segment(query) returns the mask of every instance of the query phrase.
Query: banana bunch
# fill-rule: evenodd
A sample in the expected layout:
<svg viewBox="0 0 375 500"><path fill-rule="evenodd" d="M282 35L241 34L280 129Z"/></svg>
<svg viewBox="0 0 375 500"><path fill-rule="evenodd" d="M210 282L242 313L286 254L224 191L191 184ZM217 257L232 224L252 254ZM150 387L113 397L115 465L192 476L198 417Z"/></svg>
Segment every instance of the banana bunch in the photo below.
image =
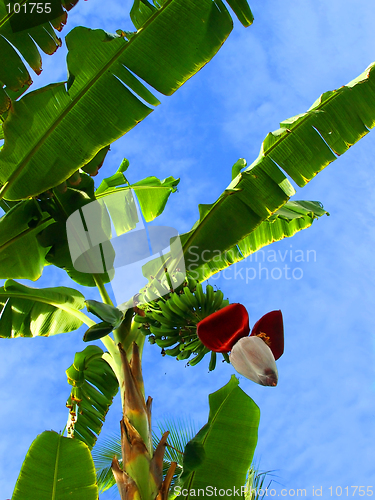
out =
<svg viewBox="0 0 375 500"><path fill-rule="evenodd" d="M169 275L162 281L153 280L152 286L147 287L140 292L142 305L138 306L144 313L144 317L137 313L134 318L135 322L140 323L139 329L144 335L148 335L150 343L158 345L162 350L162 354L172 356L179 360L187 360L189 365L193 366L200 362L207 353L211 352L209 367L210 372L216 365L216 353L205 347L198 338L196 331L196 325L206 317L228 305L229 301L225 300L221 290L215 291L211 285L207 285L204 292L202 285L188 276L185 281L174 290L173 283L181 283L180 277L177 273L173 275ZM230 362L226 353L222 355L226 361Z"/></svg>

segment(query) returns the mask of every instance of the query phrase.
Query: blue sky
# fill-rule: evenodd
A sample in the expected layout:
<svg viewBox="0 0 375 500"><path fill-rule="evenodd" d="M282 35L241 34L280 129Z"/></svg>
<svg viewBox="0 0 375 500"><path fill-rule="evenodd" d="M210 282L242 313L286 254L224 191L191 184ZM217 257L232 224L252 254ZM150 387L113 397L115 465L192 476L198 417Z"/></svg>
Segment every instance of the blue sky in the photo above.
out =
<svg viewBox="0 0 375 500"><path fill-rule="evenodd" d="M311 228L265 249L255 263L255 256L210 280L233 302L242 302L249 310L251 325L269 310L282 309L285 326L285 352L278 362L279 383L276 388L260 387L240 376L240 385L260 407L261 419L256 457L261 470L273 470L276 476L272 485L279 494L282 489L306 489L306 498L314 498L312 489L322 487L322 499L332 498L328 487L343 487L343 496L352 495L352 486L375 486L374 450L375 432L375 377L373 315L375 265L373 255L375 236L373 225L375 180L372 173L375 136L373 131L297 193L295 199L320 200L331 215L315 222ZM171 225L183 232L191 228L198 217L198 203L213 203L231 181L231 165L240 157L246 158L249 164L256 158L262 141L268 132L277 129L280 121L307 110L322 92L340 87L359 75L374 59L373 4L364 0L308 0L273 2L254 0L251 4L255 18L253 26L246 29L236 22L234 31L213 61L171 97L161 97L162 104L145 120L112 146L100 175L111 175L124 157L129 159L128 179L136 181L148 175L181 177L179 191L171 197L160 223ZM83 330L50 338L2 340L0 354L1 404L0 425L3 430L0 442L0 500L10 498L26 451L36 435L47 429L62 430L67 418L65 403L69 393L65 370L71 365L75 352L84 349ZM208 374L206 360L194 368L160 356L157 347L146 345L144 360L146 392L154 398L153 408L154 422L166 415L191 417L199 427L206 422L208 411L207 396L227 382L234 369L223 364ZM63 35L78 24L114 32L117 28L130 29L128 14L131 2L88 0L73 8ZM61 48L53 57L44 58L44 72L34 79L35 88L66 78L65 49ZM48 268L36 286L76 286L59 270ZM117 399L108 415L103 435L116 433L121 414ZM298 279L275 278L287 263ZM271 249L276 251L277 262L266 261ZM305 262L295 262L296 251L302 251ZM95 291L90 289L86 297L97 298ZM246 281L246 268L253 279ZM100 499L112 498L111 494L103 494Z"/></svg>

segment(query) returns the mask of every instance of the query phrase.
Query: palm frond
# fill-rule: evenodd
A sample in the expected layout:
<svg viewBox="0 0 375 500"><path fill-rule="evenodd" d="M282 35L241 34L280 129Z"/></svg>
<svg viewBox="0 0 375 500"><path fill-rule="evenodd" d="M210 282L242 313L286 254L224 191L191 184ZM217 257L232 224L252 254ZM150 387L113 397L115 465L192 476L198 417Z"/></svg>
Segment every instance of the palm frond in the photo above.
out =
<svg viewBox="0 0 375 500"><path fill-rule="evenodd" d="M175 481L182 471L183 449L184 451L186 445L196 434L195 426L192 420L187 417L182 417L176 418L170 417L166 417L157 423L157 430L153 432L153 443L155 447L160 440L164 432L169 431L168 441L163 463L163 477L167 473L172 462L176 462L177 466L173 478L171 485L173 487Z"/></svg>
<svg viewBox="0 0 375 500"><path fill-rule="evenodd" d="M182 471L182 453L187 443L196 435L196 430L193 422L189 418L185 417L176 418L168 417L157 423L156 430L153 431L153 444L155 449L162 435L167 429L170 432L163 464L163 476L165 476L170 466L171 462L177 462L176 471L172 483L172 487L175 479ZM102 493L116 485L111 468L111 463L114 456L118 457L121 466L122 462L121 458L121 440L119 435L115 434L111 434L103 438L99 442L92 451L92 455L95 465L99 492Z"/></svg>
<svg viewBox="0 0 375 500"><path fill-rule="evenodd" d="M92 449L92 456L95 464L99 493L106 491L113 487L116 483L112 472L111 465L113 457L117 456L121 465L122 462L121 457L121 440L119 435L115 434L112 434L101 439L99 444Z"/></svg>

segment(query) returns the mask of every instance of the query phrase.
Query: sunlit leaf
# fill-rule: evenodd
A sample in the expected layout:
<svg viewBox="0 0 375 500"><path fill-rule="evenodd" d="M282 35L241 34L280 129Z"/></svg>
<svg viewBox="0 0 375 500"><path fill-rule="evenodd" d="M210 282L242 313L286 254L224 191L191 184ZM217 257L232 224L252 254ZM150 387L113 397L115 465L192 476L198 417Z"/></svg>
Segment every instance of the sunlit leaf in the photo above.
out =
<svg viewBox="0 0 375 500"><path fill-rule="evenodd" d="M101 30L94 30L78 27L67 35L69 83L56 83L30 93L15 103L4 122L5 143L0 153L0 181L3 185L0 195L8 199L19 199L38 194L64 181L78 169L89 162L102 148L115 141L147 116L160 101L139 81L143 80L164 95L171 95L187 80L213 58L233 28L232 18L220 0L170 0L157 10L150 21L128 40L125 33L112 35Z"/></svg>
<svg viewBox="0 0 375 500"><path fill-rule="evenodd" d="M68 498L72 500L98 500L98 494L94 464L88 447L82 442L64 437L52 431L45 431L36 438L30 447L24 461L11 500L64 500Z"/></svg>
<svg viewBox="0 0 375 500"><path fill-rule="evenodd" d="M14 12L13 3L0 2L0 51L2 58L2 63L0 67L0 114L7 110L10 104L10 97L13 99L27 90L33 81L25 65L17 52L18 51L35 73L39 75L42 70L42 60L39 49L45 53L51 55L61 46L62 42L56 35L54 29L61 31L67 20L67 13L79 0L67 1L53 2L56 7L61 6L60 14L53 20L32 26L32 22L27 26L17 25L24 20ZM9 13L9 5L13 6Z"/></svg>
<svg viewBox="0 0 375 500"><path fill-rule="evenodd" d="M65 287L57 287L40 289L28 287L12 280L7 280L4 286L0 288L0 337L8 338L46 336L69 332L78 329L82 324L85 317L79 310L85 307L84 297L81 293L73 289Z"/></svg>
<svg viewBox="0 0 375 500"><path fill-rule="evenodd" d="M36 280L41 276L45 262L45 257L50 248L43 247L38 241L37 236L39 234L54 222L48 213L38 211L37 204L30 200L18 204L8 211L0 220L0 274L1 278L26 279ZM3 205L4 210L8 208Z"/></svg>
<svg viewBox="0 0 375 500"><path fill-rule="evenodd" d="M238 381L233 375L228 384L209 396L210 411L208 422L198 433L192 441L198 442L203 446L205 454L203 462L199 462L196 468L189 468L183 462L184 470L178 484L181 488L197 492L200 487L204 491L207 486L215 487L219 490L226 489L240 488L245 485L247 472L250 466L256 446L260 412L257 406L250 397L245 394L238 386ZM178 489L171 491L171 498L177 498ZM190 495L182 495L178 498L188 499Z"/></svg>

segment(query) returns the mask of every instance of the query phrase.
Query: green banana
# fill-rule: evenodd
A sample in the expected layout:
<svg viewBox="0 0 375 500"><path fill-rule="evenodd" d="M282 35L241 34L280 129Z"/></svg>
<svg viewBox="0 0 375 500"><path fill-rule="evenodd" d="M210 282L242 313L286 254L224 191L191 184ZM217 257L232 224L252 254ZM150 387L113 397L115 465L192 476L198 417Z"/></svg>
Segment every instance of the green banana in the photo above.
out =
<svg viewBox="0 0 375 500"><path fill-rule="evenodd" d="M209 364L209 371L213 371L214 370L216 366L216 362L217 358L216 353L215 351L211 351L211 356Z"/></svg>
<svg viewBox="0 0 375 500"><path fill-rule="evenodd" d="M198 302L196 297L191 291L189 288L190 287L185 287L183 290L186 298L189 302L192 308L198 309Z"/></svg>
<svg viewBox="0 0 375 500"><path fill-rule="evenodd" d="M154 331L150 332L153 334L156 339L174 338L177 338L176 331L172 331L168 333L159 333ZM179 339L180 342L180 337L178 337Z"/></svg>
<svg viewBox="0 0 375 500"><path fill-rule="evenodd" d="M177 327L176 322L175 320L171 320L169 319L163 314L162 313L150 312L149 314L154 320L162 325L172 327Z"/></svg>
<svg viewBox="0 0 375 500"><path fill-rule="evenodd" d="M217 290L214 294L213 311L214 312L216 312L220 307L223 301L224 296L222 291L221 290Z"/></svg>
<svg viewBox="0 0 375 500"><path fill-rule="evenodd" d="M163 282L165 280L166 282L165 287L168 288L168 292L173 292L173 285L171 277L166 267L164 270L164 277L162 278Z"/></svg>
<svg viewBox="0 0 375 500"><path fill-rule="evenodd" d="M204 312L209 315L210 313L211 315L213 311L213 307L212 307L214 299L214 293L215 293L213 288L212 285L207 284L206 289L206 299L205 303Z"/></svg>
<svg viewBox="0 0 375 500"><path fill-rule="evenodd" d="M138 331L144 335L144 336L148 336L150 334L150 330L144 327L140 327L139 329L138 327Z"/></svg>
<svg viewBox="0 0 375 500"><path fill-rule="evenodd" d="M187 276L188 286L191 291L194 291L197 285L197 281L190 276Z"/></svg>
<svg viewBox="0 0 375 500"><path fill-rule="evenodd" d="M149 323L149 318L146 316L141 316L137 314L134 317L134 321L137 323Z"/></svg>
<svg viewBox="0 0 375 500"><path fill-rule="evenodd" d="M144 293L147 302L149 303L153 302L159 298L158 295L157 295L152 291L150 287L146 287L145 294Z"/></svg>
<svg viewBox="0 0 375 500"><path fill-rule="evenodd" d="M195 348L196 348L202 345L200 339L195 339L185 344L181 344L180 349L182 350L186 350L193 351L194 353Z"/></svg>
<svg viewBox="0 0 375 500"><path fill-rule="evenodd" d="M195 357L188 361L190 366L194 366L200 362L204 357L207 352L204 350L200 351Z"/></svg>
<svg viewBox="0 0 375 500"><path fill-rule="evenodd" d="M182 351L175 357L179 360L184 360L190 357L191 353L192 352L188 350L184 350Z"/></svg>
<svg viewBox="0 0 375 500"><path fill-rule="evenodd" d="M182 295L180 295L176 293L172 293L170 298L169 300L179 309L180 313L185 314L189 312L190 312L190 308L186 303L182 301Z"/></svg>
<svg viewBox="0 0 375 500"><path fill-rule="evenodd" d="M178 297L176 298L175 299L176 295L175 293L172 293L169 299L166 303L166 306L177 316L181 318L182 317L184 318L186 314L186 310L184 311L182 311L180 307L177 306L176 301L178 301Z"/></svg>
<svg viewBox="0 0 375 500"><path fill-rule="evenodd" d="M164 296L169 294L170 292L170 290L165 287L156 279L154 279L151 284L150 287L154 288L158 293L160 297L164 297Z"/></svg>
<svg viewBox="0 0 375 500"><path fill-rule="evenodd" d="M220 308L221 309L229 305L229 300L227 299L225 300L223 300Z"/></svg>
<svg viewBox="0 0 375 500"><path fill-rule="evenodd" d="M205 305L206 299L206 297L203 291L203 289L201 283L198 283L195 290L194 295L196 296L198 303L198 304L202 311L203 311Z"/></svg>
<svg viewBox="0 0 375 500"><path fill-rule="evenodd" d="M179 338L178 336L176 337L172 337L165 339L163 339L155 338L155 342L159 347L163 348L165 347L169 347L179 342Z"/></svg>
<svg viewBox="0 0 375 500"><path fill-rule="evenodd" d="M188 319L192 321L192 322L196 322L197 320L196 316L188 300L183 293L179 294L173 293L169 299L179 311L180 318L183 318L185 325Z"/></svg>
<svg viewBox="0 0 375 500"><path fill-rule="evenodd" d="M177 346L171 349L167 349L164 351L166 355L167 355L175 357L180 353L180 347L178 344Z"/></svg>
<svg viewBox="0 0 375 500"><path fill-rule="evenodd" d="M180 320L180 317L170 308L169 301L168 301L164 303L160 302L160 308L163 315L168 319L172 321Z"/></svg>
<svg viewBox="0 0 375 500"><path fill-rule="evenodd" d="M144 289L138 294L137 299L138 303L143 303L147 302L146 294L146 290Z"/></svg>
<svg viewBox="0 0 375 500"><path fill-rule="evenodd" d="M224 359L227 363L230 363L230 361L228 353L222 353L222 355Z"/></svg>
<svg viewBox="0 0 375 500"><path fill-rule="evenodd" d="M177 271L173 273L172 278L173 285L176 287L180 287L183 283L186 277L185 274L180 271ZM178 285L176 284L179 283Z"/></svg>
<svg viewBox="0 0 375 500"><path fill-rule="evenodd" d="M169 326L166 326L161 324L160 326L154 326L151 328L153 332L154 334L154 332L161 335L175 336L179 333L179 329Z"/></svg>
<svg viewBox="0 0 375 500"><path fill-rule="evenodd" d="M180 295L179 293L179 299L184 305L187 309L188 310L193 314L192 307L189 300L188 299L185 293L181 293Z"/></svg>

